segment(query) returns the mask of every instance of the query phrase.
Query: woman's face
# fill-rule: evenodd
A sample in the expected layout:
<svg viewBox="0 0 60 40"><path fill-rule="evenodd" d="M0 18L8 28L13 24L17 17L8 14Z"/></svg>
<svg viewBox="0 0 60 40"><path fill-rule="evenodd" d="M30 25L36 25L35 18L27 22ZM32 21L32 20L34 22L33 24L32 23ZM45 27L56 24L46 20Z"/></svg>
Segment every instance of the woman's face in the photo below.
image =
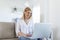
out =
<svg viewBox="0 0 60 40"><path fill-rule="evenodd" d="M31 16L32 15L31 11L27 10L29 11L25 11L24 13L24 17L25 19L29 19Z"/></svg>

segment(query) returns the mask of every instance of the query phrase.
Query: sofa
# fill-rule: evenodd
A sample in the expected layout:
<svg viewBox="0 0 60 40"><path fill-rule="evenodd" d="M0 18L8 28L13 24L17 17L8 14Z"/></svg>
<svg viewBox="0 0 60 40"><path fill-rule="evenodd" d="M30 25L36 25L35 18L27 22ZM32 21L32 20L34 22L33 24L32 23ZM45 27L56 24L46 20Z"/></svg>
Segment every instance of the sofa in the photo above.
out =
<svg viewBox="0 0 60 40"><path fill-rule="evenodd" d="M18 40L17 36L16 38L15 27L15 23L11 22L0 22L0 40Z"/></svg>
<svg viewBox="0 0 60 40"><path fill-rule="evenodd" d="M0 40L18 40L18 38L16 37L16 33L15 33L15 23L14 22L0 22ZM38 24L35 24L35 26L40 26L40 30L39 31L42 32L42 30L41 29L43 28L43 29L46 29L49 30L49 28L50 26L48 24L40 24L39 22ZM51 35L51 39L53 40L53 35ZM44 33L43 35L45 35ZM47 33L46 35L48 35ZM49 31L49 32L51 32ZM41 30L41 31L40 30ZM46 31L45 31L46 32ZM52 34L52 33L51 33Z"/></svg>

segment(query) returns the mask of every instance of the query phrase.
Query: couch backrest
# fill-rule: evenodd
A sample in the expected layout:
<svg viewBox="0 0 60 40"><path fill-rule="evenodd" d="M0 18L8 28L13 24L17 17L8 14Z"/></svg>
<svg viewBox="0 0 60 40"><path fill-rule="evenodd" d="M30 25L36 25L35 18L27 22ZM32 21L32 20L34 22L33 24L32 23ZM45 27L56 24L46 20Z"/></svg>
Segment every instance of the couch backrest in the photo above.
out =
<svg viewBox="0 0 60 40"><path fill-rule="evenodd" d="M0 38L14 38L15 36L15 24L12 22L0 22Z"/></svg>

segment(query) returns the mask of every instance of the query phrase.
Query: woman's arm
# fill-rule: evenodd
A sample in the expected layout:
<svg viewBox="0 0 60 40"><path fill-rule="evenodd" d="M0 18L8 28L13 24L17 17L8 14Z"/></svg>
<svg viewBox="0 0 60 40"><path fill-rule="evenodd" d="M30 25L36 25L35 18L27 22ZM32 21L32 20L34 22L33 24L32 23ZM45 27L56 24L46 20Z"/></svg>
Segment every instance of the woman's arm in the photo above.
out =
<svg viewBox="0 0 60 40"><path fill-rule="evenodd" d="M18 35L19 36L27 37L31 37L33 35L29 34L24 34L23 32L19 32Z"/></svg>
<svg viewBox="0 0 60 40"><path fill-rule="evenodd" d="M22 32L18 32L18 36L22 36L27 37L25 36L27 35Z"/></svg>
<svg viewBox="0 0 60 40"><path fill-rule="evenodd" d="M26 33L25 35L22 31L21 33L21 27L19 22L21 21L19 20L17 20L15 29L16 31L16 35L18 36L22 36L26 37Z"/></svg>

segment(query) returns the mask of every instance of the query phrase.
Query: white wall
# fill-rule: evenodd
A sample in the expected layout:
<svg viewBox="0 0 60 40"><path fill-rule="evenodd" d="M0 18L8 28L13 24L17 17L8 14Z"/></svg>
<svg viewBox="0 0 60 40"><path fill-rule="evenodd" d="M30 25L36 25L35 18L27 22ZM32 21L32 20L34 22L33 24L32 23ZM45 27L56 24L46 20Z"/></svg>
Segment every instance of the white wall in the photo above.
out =
<svg viewBox="0 0 60 40"><path fill-rule="evenodd" d="M17 7L19 10L19 8L23 8L25 6L23 5L24 1L23 2L23 3L19 1L20 0L16 1L18 0L0 0L0 22L8 22L9 21L10 22L12 18L13 18L18 15L10 15L15 13L12 13L12 8ZM19 11L22 12L22 10ZM22 4L23 6L21 6ZM20 14L21 14L21 13L20 12Z"/></svg>
<svg viewBox="0 0 60 40"><path fill-rule="evenodd" d="M54 28L53 32L54 36L54 40L60 40L60 30L59 32L60 28L60 0L49 0L49 20L52 24L53 22L53 30Z"/></svg>
<svg viewBox="0 0 60 40"><path fill-rule="evenodd" d="M48 6L49 8L49 3L48 2L50 1L46 0L40 0L40 22L43 23L49 23L49 15L48 11L49 13L49 9Z"/></svg>

